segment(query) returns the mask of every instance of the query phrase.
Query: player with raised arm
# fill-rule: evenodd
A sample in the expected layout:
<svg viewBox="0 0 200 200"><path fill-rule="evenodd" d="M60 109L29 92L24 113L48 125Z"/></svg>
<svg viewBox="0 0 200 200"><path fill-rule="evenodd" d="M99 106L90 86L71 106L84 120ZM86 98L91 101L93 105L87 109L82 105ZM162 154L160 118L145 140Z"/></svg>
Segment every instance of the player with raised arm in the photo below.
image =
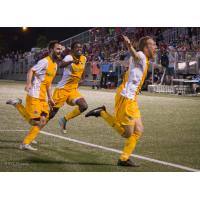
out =
<svg viewBox="0 0 200 200"><path fill-rule="evenodd" d="M32 126L29 132L24 139L22 145L20 145L20 149L34 150L38 150L31 146L32 141L36 138L40 131L46 124L49 113L49 109L48 102L52 106L55 104L52 98L51 85L54 78L56 74L57 68L57 62L60 58L62 50L62 47L58 41L51 41L48 48L49 50L49 55L43 59L39 60L37 64L30 68L27 74L27 83L25 87L25 91L27 91L26 102L25 108L22 104L22 100L20 99L8 100L6 103L14 106L19 112ZM48 101L46 100L46 96L48 96Z"/></svg>
<svg viewBox="0 0 200 200"><path fill-rule="evenodd" d="M59 123L62 131L64 133L66 133L66 125L69 120L78 116L88 108L88 106L84 98L80 93L78 90L78 85L83 75L85 67L86 62L86 58L82 53L82 45L78 42L74 42L71 46L71 52L69 55L65 56L61 65L61 67L64 67L63 75L61 80L59 81L53 94L53 100L55 104L52 108L49 115L49 120L53 118L61 107L66 103L71 106L76 106L73 111L72 111L68 113L63 117L59 119Z"/></svg>
<svg viewBox="0 0 200 200"><path fill-rule="evenodd" d="M121 154L117 164L120 166L138 166L129 158L131 154L135 149L137 142L141 136L143 131L143 126L140 112L137 101L137 96L143 84L146 77L149 65L149 59L154 59L156 52L156 43L152 38L148 36L140 38L138 46L139 51L135 50L127 36L123 36L124 41L131 54L129 62L129 69L125 75L122 83L119 87L116 93L115 100L115 115L113 116L109 114L106 110L105 106L100 107L90 111L84 116L88 117L93 116L98 117L100 116L123 137L127 138L122 154Z"/></svg>

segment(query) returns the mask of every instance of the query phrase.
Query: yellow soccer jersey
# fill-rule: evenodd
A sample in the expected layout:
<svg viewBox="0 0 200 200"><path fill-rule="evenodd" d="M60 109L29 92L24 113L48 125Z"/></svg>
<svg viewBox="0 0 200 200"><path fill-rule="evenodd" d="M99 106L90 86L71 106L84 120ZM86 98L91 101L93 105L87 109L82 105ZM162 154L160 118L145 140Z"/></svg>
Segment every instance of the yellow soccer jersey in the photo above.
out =
<svg viewBox="0 0 200 200"><path fill-rule="evenodd" d="M56 87L57 88L63 88L68 91L79 88L78 87L78 84L81 79L83 73L85 68L86 61L86 57L82 55L81 54L79 64L75 64L73 63L70 65L64 68L63 75L61 81L59 81ZM63 60L63 61L68 62L73 60L73 57L71 55L67 55Z"/></svg>
<svg viewBox="0 0 200 200"><path fill-rule="evenodd" d="M42 100L46 100L47 93L47 89L51 84L56 74L57 69L57 65L54 61L53 63L52 59L48 56L39 61L36 65L33 66L34 74L33 85L31 89L29 90L28 95L32 97L37 98Z"/></svg>
<svg viewBox="0 0 200 200"><path fill-rule="evenodd" d="M129 99L135 100L137 95L139 92L143 84L147 74L149 63L147 58L144 54L143 52L139 51L138 53L140 58L141 59L137 62L134 61L133 57L130 58L129 65L129 69L126 73L124 77L123 81L118 90L119 94Z"/></svg>

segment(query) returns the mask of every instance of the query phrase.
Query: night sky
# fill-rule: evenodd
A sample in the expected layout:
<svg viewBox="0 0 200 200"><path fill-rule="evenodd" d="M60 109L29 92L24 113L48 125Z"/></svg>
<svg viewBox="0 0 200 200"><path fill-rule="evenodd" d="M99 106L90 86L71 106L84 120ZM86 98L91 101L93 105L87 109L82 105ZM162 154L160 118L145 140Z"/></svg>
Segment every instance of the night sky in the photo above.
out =
<svg viewBox="0 0 200 200"><path fill-rule="evenodd" d="M47 27L43 28L39 27L30 28L28 27L27 31L23 32L21 27L5 28L1 27L0 30L0 44L4 42L4 46L6 46L6 52L11 51L21 50L24 51L30 51L31 48L36 46L36 42L39 35L43 35L47 37L48 40L55 40L55 39L60 41L68 38L75 35L87 30L91 29L87 27L58 27L51 28L53 27Z"/></svg>

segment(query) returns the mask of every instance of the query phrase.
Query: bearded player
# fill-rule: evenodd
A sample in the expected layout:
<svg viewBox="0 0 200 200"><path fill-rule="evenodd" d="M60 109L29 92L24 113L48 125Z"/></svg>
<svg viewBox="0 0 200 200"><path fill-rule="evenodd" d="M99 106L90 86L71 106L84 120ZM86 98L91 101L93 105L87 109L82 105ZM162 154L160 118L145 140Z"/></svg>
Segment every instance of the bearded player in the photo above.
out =
<svg viewBox="0 0 200 200"><path fill-rule="evenodd" d="M64 133L66 133L66 126L69 121L74 118L78 116L88 108L88 106L84 98L80 93L78 90L78 86L84 72L86 62L86 58L82 53L82 45L78 42L74 42L71 46L71 52L69 55L65 56L61 65L64 69L62 78L58 83L54 91L53 96L53 100L55 104L52 108L49 115L49 120L53 118L61 107L66 103L71 106L75 106L75 108L70 112L66 114L66 115L59 119L59 123L62 131Z"/></svg>
<svg viewBox="0 0 200 200"><path fill-rule="evenodd" d="M139 51L137 52L133 47L128 37L123 35L124 42L131 54L129 62L129 69L125 75L122 83L119 87L116 93L115 100L115 115L113 116L109 114L106 110L105 106L100 107L90 111L86 115L86 117L93 116L97 117L101 117L111 126L123 137L126 138L126 141L122 154L121 154L117 164L120 166L129 166L136 167L137 165L129 158L132 152L135 150L136 144L143 132L143 126L137 100L137 96L143 84L148 71L149 63L149 59L154 59L156 52L156 44L154 40L149 36L143 37L139 40L139 46L138 44Z"/></svg>
<svg viewBox="0 0 200 200"><path fill-rule="evenodd" d="M49 113L49 108L48 103L52 105L53 107L54 103L52 98L51 87L52 82L56 74L57 68L57 61L61 58L62 47L58 41L51 41L48 48L49 50L49 55L46 57L38 61L38 63L31 68L29 70L27 74L27 83L24 89L27 91L26 102L25 108L22 104L22 100L20 99L8 100L6 103L14 106L19 112L32 126L29 132L24 139L22 145L20 145L20 148L26 150L38 150L32 147L31 144L37 136L39 132L46 124ZM47 101L46 96L48 96L48 102ZM33 83L32 81L33 78Z"/></svg>

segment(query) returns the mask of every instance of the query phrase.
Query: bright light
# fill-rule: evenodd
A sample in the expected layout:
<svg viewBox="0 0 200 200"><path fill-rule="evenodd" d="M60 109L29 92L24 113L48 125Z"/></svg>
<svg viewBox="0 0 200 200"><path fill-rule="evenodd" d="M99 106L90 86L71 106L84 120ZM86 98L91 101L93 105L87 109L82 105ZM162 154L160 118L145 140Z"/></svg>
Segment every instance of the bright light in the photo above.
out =
<svg viewBox="0 0 200 200"><path fill-rule="evenodd" d="M23 32L24 31L27 31L27 27L22 27Z"/></svg>

